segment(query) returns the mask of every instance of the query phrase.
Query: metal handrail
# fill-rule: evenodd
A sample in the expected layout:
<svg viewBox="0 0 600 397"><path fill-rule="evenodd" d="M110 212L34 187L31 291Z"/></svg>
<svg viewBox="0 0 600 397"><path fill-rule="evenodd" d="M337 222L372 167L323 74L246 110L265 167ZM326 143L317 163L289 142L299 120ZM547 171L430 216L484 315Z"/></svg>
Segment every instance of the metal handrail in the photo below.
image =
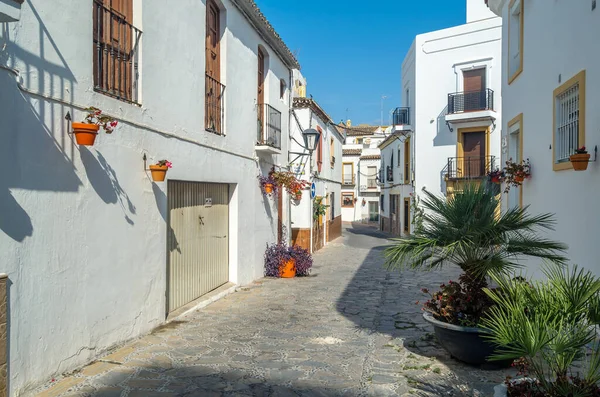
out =
<svg viewBox="0 0 600 397"><path fill-rule="evenodd" d="M492 171L498 168L498 164L496 156L472 156L467 157L454 157L448 158L446 169L445 168L447 179L476 179L485 177Z"/></svg>
<svg viewBox="0 0 600 397"><path fill-rule="evenodd" d="M281 112L266 103L258 104L257 133L257 145L264 145L273 147L281 150Z"/></svg>
<svg viewBox="0 0 600 397"><path fill-rule="evenodd" d="M224 133L224 96L226 87L217 80L208 74L205 74L205 92L206 90L205 101L205 130L221 135Z"/></svg>
<svg viewBox="0 0 600 397"><path fill-rule="evenodd" d="M483 90L452 93L448 94L448 107L447 114L452 114L471 111L494 110L494 91L488 88Z"/></svg>
<svg viewBox="0 0 600 397"><path fill-rule="evenodd" d="M408 107L399 107L394 110L392 118L393 118L393 125L410 125L410 108Z"/></svg>

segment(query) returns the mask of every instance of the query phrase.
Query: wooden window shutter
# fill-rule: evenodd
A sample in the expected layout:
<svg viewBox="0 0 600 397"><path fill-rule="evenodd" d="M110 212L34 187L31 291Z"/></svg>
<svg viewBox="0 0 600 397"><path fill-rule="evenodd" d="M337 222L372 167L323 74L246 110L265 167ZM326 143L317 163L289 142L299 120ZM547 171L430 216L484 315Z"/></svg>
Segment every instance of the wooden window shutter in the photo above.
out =
<svg viewBox="0 0 600 397"><path fill-rule="evenodd" d="M486 83L485 78L486 70L487 69L483 68L476 69L463 72L464 87L464 91L466 92L483 91L486 87Z"/></svg>
<svg viewBox="0 0 600 397"><path fill-rule="evenodd" d="M206 7L206 74L218 81L220 81L220 11L214 0L207 0Z"/></svg>
<svg viewBox="0 0 600 397"><path fill-rule="evenodd" d="M321 172L322 168L323 158L323 131L318 125L316 129L320 132L319 139L317 153L317 164L318 172Z"/></svg>

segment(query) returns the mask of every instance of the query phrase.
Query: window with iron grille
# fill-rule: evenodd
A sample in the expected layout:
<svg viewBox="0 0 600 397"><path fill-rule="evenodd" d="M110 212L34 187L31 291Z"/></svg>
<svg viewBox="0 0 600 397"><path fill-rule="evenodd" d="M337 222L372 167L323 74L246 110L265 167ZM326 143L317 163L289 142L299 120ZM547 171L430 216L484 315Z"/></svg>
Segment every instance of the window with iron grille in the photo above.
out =
<svg viewBox="0 0 600 397"><path fill-rule="evenodd" d="M93 43L94 47L93 64L94 90L127 102L139 104L140 100L138 93L139 73L139 53L142 31L133 25L133 0L93 0Z"/></svg>
<svg viewBox="0 0 600 397"><path fill-rule="evenodd" d="M367 187L370 188L376 188L377 186L377 167L373 166L370 166L366 168L368 173L367 182Z"/></svg>
<svg viewBox="0 0 600 397"><path fill-rule="evenodd" d="M580 147L585 145L584 119L585 109L585 71L583 71L565 83L554 91L554 97L555 105L554 114L555 118L554 125L554 168L559 169L570 168L569 157Z"/></svg>

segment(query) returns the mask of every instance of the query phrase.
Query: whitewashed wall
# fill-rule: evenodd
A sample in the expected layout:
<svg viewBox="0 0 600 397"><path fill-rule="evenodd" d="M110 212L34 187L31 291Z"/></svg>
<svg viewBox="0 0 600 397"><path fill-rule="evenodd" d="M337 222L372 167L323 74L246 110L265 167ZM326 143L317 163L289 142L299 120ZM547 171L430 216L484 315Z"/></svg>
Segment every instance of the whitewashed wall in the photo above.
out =
<svg viewBox="0 0 600 397"><path fill-rule="evenodd" d="M528 205L532 213L555 213L556 230L547 236L570 245L568 255L572 262L588 268L600 276L600 262L597 257L596 249L600 240L594 227L600 223L598 200L600 194L600 162L591 162L586 171L576 172L572 170L554 171L552 167L553 101L553 90L560 86L559 77L563 83L582 70L586 70L586 119L579 122L585 122L585 144L594 159L594 147L600 144L600 114L597 110L600 106L600 53L597 49L600 35L600 4L592 11L591 1L567 2L536 2L524 1L524 22L523 71L511 84L507 83L507 69L503 69L503 131L507 132L507 122L523 112L523 155L531 161L532 178L523 184L523 205ZM508 53L508 22L504 23L503 34L503 55ZM540 261L530 261L530 271L537 271ZM502 13L505 22L508 14L508 1L506 1Z"/></svg>
<svg viewBox="0 0 600 397"><path fill-rule="evenodd" d="M492 18L442 30L418 35L403 64L403 78L402 87L413 87L411 97L411 114L414 133L415 191L417 195L424 188L436 194L445 194L446 187L443 178L443 172L449 157L456 157L457 127L452 133L445 122L449 93L462 92L463 88L459 75L461 68L470 65L479 67L484 65L488 68L487 86L495 91L494 103L498 118L496 126L500 126L501 113L501 18ZM497 127L490 135L490 154L500 157L500 127Z"/></svg>
<svg viewBox="0 0 600 397"><path fill-rule="evenodd" d="M30 0L23 5L22 20L0 29L0 64L20 70L25 88L60 99L60 103L20 92L11 74L0 68L0 135L3 139L0 155L11 168L0 181L0 263L10 279L10 375L11 396L53 376L86 363L113 344L145 333L165 320L166 259L166 184L153 184L143 169L142 156L145 152L151 161L168 158L175 166L168 174L169 179L226 183L231 185L230 279L242 285L262 276L264 246L276 238L277 211L273 202L262 198L256 177L260 171L255 159L257 48L262 43L270 54L266 99L282 113L282 155L263 157L259 168L266 172L270 162L278 164L287 161L288 103L279 99L279 79L285 79L289 88L289 71L230 2L224 0L223 74L226 87L226 137L204 132L204 36L205 7L203 2L183 0L176 7L157 0L135 1L134 15L143 31L141 69L142 107L134 106L92 91L92 2ZM100 134L93 148L78 147L70 137L64 116L69 111L76 121L83 118L82 112L62 102L97 106L122 120L113 135Z"/></svg>

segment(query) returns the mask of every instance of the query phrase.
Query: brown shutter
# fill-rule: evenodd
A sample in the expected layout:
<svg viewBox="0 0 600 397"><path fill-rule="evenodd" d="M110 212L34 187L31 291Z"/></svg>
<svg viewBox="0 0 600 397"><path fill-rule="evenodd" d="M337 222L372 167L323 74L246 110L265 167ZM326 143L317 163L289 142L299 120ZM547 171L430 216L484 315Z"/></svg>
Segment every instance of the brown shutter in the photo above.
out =
<svg viewBox="0 0 600 397"><path fill-rule="evenodd" d="M323 133L322 129L318 126L317 125L317 129L319 132L319 139L317 153L317 164L318 172L321 172L322 168L323 158Z"/></svg>
<svg viewBox="0 0 600 397"><path fill-rule="evenodd" d="M485 76L486 68L479 68L481 69L476 69L463 72L464 87L464 91L466 92L483 91L486 87Z"/></svg>
<svg viewBox="0 0 600 397"><path fill-rule="evenodd" d="M260 133L259 141L266 140L265 130L264 115L265 111L264 102L264 89L265 67L265 55L259 47L258 52L258 77L257 92L258 116L259 126L261 130Z"/></svg>
<svg viewBox="0 0 600 397"><path fill-rule="evenodd" d="M220 11L219 9L213 0L207 0L206 17L206 74L218 81L220 81Z"/></svg>

